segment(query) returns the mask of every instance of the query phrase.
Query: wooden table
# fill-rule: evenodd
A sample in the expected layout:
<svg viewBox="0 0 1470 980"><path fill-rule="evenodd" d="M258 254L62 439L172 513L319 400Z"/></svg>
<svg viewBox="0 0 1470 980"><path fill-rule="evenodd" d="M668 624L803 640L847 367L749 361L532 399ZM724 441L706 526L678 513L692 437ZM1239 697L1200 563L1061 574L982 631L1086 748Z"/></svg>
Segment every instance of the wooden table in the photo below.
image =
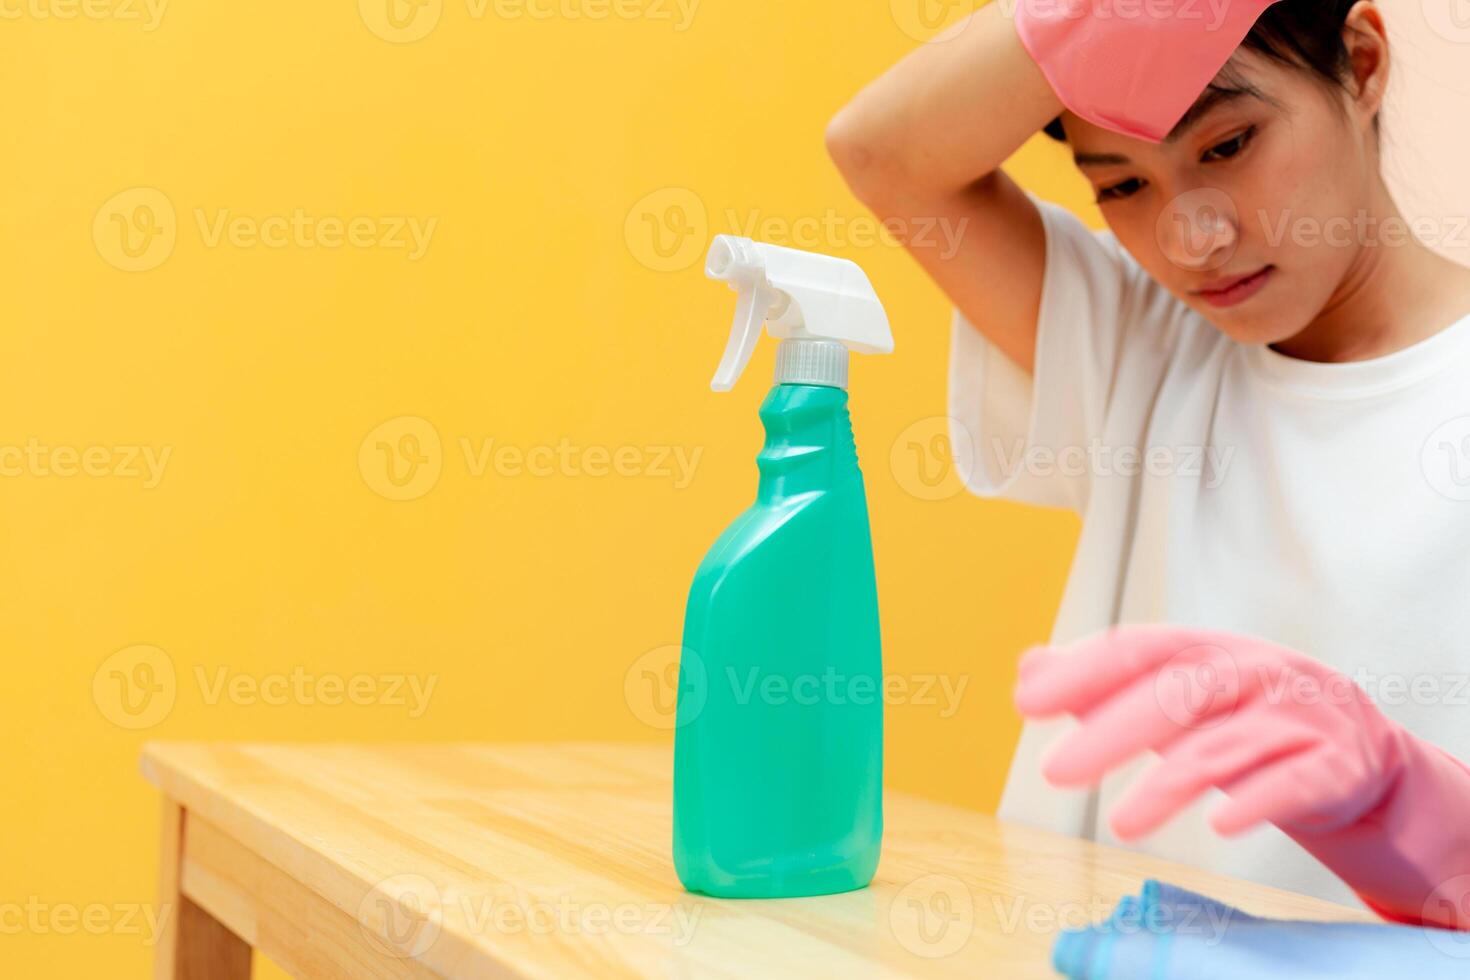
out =
<svg viewBox="0 0 1470 980"><path fill-rule="evenodd" d="M889 792L882 862L871 888L836 896L778 901L710 900L682 891L670 862L670 751L661 747L603 744L523 745L278 745L156 743L144 748L142 771L165 794L160 901L176 908L157 958L156 978L248 978L253 947L298 977L699 976L910 976L1052 978L1048 954L1056 929L1102 917L1117 899L1153 876L1199 890L1253 913L1283 917L1369 920L1366 913L1035 830L1005 824L983 814Z"/></svg>

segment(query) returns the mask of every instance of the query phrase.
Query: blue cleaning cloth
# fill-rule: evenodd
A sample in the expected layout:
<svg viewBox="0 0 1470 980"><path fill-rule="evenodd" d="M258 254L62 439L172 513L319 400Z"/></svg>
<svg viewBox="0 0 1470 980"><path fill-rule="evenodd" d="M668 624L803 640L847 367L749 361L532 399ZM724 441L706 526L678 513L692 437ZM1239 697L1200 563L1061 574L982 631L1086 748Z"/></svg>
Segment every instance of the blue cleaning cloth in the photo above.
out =
<svg viewBox="0 0 1470 980"><path fill-rule="evenodd" d="M1145 883L1139 896L1122 899L1107 922L1084 929L1062 931L1053 948L1054 969L1071 980L1314 980L1385 980L1470 980L1470 933L1372 923L1324 923L1262 919L1181 888L1150 880Z"/></svg>

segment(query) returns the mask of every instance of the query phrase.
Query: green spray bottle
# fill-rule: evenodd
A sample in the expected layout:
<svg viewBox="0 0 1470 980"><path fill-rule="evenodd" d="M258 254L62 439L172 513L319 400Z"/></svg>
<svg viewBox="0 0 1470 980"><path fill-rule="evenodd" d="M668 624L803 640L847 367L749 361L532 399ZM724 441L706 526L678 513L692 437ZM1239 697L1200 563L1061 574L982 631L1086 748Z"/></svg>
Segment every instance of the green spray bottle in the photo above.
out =
<svg viewBox="0 0 1470 980"><path fill-rule="evenodd" d="M681 657L675 733L673 853L677 874L689 891L730 898L774 898L827 894L865 887L876 871L882 834L883 701L879 615L866 497L847 408L848 352L889 353L894 348L887 317L864 272L853 262L730 236L715 237L705 266L708 277L728 283L738 296L731 337L711 387L729 391L748 363L763 326L779 341L775 385L759 410L767 437L758 459L758 499L723 532L698 568L688 597Z"/></svg>

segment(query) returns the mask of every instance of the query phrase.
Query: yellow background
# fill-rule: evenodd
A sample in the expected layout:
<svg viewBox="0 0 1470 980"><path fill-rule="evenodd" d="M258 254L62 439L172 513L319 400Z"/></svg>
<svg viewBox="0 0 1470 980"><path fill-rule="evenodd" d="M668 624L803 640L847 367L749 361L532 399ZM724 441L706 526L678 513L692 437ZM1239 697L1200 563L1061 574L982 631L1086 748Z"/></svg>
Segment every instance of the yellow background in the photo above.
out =
<svg viewBox="0 0 1470 980"><path fill-rule="evenodd" d="M174 0L154 28L121 18L142 2L90 16L63 0L30 0L0 26L6 143L0 234L6 293L0 343L0 447L142 447L171 454L157 487L126 474L121 454L71 477L30 462L0 478L0 602L5 668L0 729L8 749L0 795L0 908L125 907L154 902L158 798L136 771L144 740L480 740L669 739L627 678L679 640L687 582L718 530L752 500L771 350L761 351L736 392L716 396L707 385L724 343L734 296L703 278L700 259L710 233L816 233L795 243L855 259L866 268L891 312L898 353L855 363L852 410L869 487L889 674L968 684L952 718L937 704L898 703L887 710L890 784L978 807L994 807L1019 725L1008 703L1016 654L1048 633L1075 537L1072 518L967 497L941 475L948 313L944 299L897 246L873 240L873 225L825 158L823 125L857 88L933 31L912 4L703 0L688 19L666 0L560 0L477 11L471 0L431 0L415 16L439 19L415 42L393 37L383 0L236 4ZM54 916L16 933L14 911L0 922L0 971L9 976L145 976L153 951L113 913L102 935L66 934ZM335 705L208 695L220 672L257 681L300 669L316 678L431 676L438 685L420 718L400 704ZM303 215L437 220L425 254L291 237L279 248L208 234L219 217L259 219ZM463 448L574 446L576 472L472 472ZM1032 188L1081 207L1081 187L1060 150L1037 140L1011 168ZM379 445L424 432L422 486L393 489ZM637 449L641 467L600 477L581 472L587 446ZM702 455L687 486L653 466L659 446ZM119 222L160 232L126 256Z"/></svg>

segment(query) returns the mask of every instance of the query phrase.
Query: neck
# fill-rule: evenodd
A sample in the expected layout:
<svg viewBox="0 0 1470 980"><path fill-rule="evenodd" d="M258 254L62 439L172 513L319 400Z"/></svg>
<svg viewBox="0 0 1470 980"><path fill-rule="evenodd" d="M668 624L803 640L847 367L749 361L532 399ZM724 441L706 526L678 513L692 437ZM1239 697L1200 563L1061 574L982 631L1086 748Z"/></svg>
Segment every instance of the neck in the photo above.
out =
<svg viewBox="0 0 1470 980"><path fill-rule="evenodd" d="M1287 340L1271 345L1279 352L1298 359L1321 362L1349 362L1382 357L1425 340L1458 320L1470 306L1470 272L1433 252L1404 230L1409 227L1382 181L1378 180L1371 196L1372 204L1364 226L1371 240L1356 243L1352 263L1327 304L1308 327Z"/></svg>
<svg viewBox="0 0 1470 980"><path fill-rule="evenodd" d="M759 410L766 432L766 441L757 459L760 476L758 499L767 504L816 492L843 488L863 490L847 405L847 392L841 388L796 384L778 384L772 388Z"/></svg>

